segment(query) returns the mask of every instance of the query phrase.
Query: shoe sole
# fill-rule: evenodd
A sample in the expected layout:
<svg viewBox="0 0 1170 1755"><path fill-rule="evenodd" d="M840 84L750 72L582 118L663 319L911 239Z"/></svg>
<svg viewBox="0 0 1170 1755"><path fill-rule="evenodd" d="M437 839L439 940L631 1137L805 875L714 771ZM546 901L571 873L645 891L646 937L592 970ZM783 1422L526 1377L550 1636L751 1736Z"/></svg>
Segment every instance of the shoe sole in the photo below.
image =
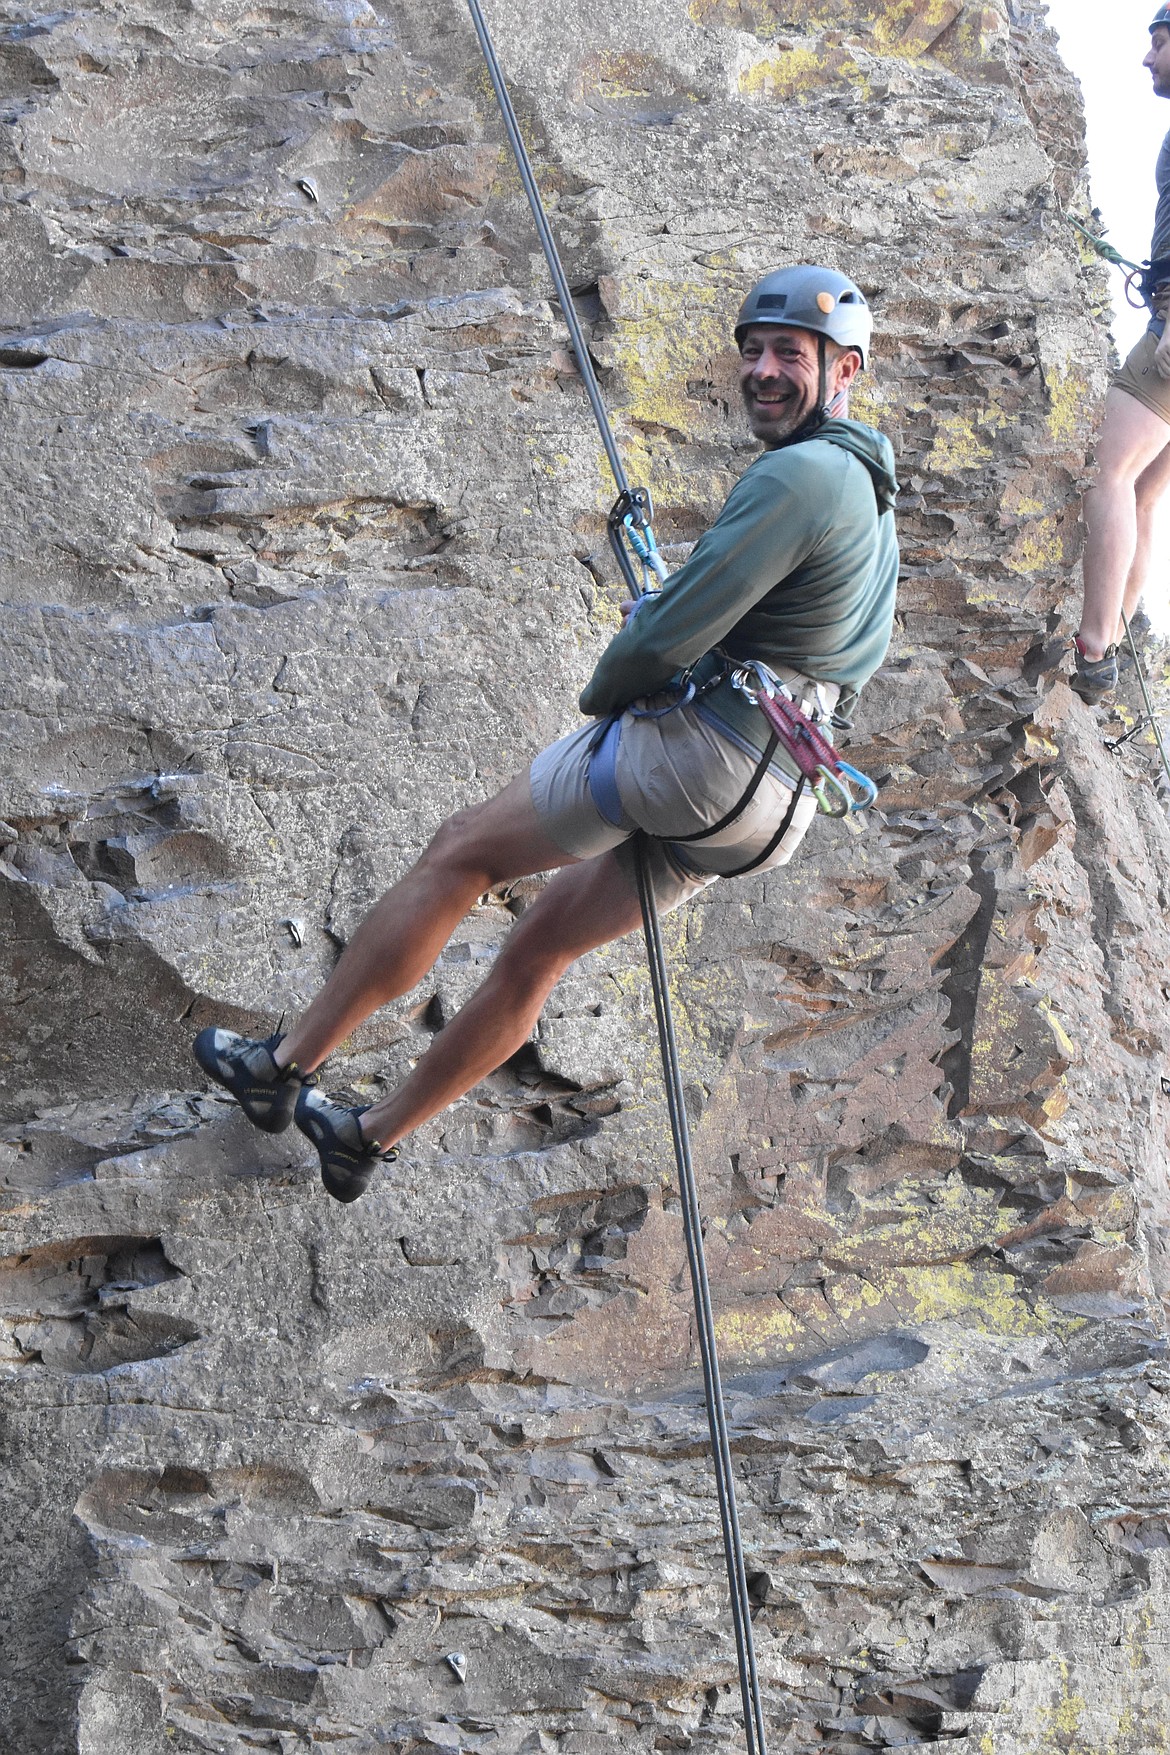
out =
<svg viewBox="0 0 1170 1755"><path fill-rule="evenodd" d="M299 1114L294 1117L297 1128L319 1153L321 1179L327 1193L341 1204L349 1204L361 1197L367 1190L382 1159L375 1158L350 1170L330 1162L326 1154L338 1150L349 1152L353 1149L340 1144L331 1125L310 1109L305 1117Z"/></svg>
<svg viewBox="0 0 1170 1755"><path fill-rule="evenodd" d="M326 1192L341 1204L350 1204L358 1199L367 1191L373 1176L373 1170L366 1172L348 1174L343 1181L336 1173L322 1161L321 1168L321 1179Z"/></svg>
<svg viewBox="0 0 1170 1755"><path fill-rule="evenodd" d="M249 1122L260 1130L272 1134L284 1132L293 1121L296 1103L301 1087L300 1080L290 1080L276 1086L265 1085L257 1088L256 1096L263 1101L264 1110L262 1114L251 1106L248 1092L233 1088L220 1071L215 1043L216 1027L208 1027L196 1036L191 1052L203 1072L236 1100Z"/></svg>

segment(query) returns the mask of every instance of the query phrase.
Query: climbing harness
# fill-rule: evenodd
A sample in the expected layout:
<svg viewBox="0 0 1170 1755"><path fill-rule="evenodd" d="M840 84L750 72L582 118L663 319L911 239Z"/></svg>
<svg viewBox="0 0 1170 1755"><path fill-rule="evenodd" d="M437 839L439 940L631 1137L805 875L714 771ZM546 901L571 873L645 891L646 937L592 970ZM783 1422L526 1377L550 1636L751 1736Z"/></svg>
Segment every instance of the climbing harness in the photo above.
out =
<svg viewBox="0 0 1170 1755"><path fill-rule="evenodd" d="M1170 783L1170 763L1159 720L1153 705L1145 672L1129 619L1122 610L1122 620L1144 703L1145 714L1132 729L1107 747L1114 753L1126 742L1148 725L1152 730L1168 783Z"/></svg>
<svg viewBox="0 0 1170 1755"><path fill-rule="evenodd" d="M683 1228L693 1291L719 1511L728 1578L748 1755L767 1755L762 1699L752 1631L751 1608L736 1501L731 1451L717 1355L715 1329L703 1244L702 1227L661 931L645 843L638 839L635 864L683 1215ZM609 536L623 576L637 598L651 571L659 579L667 575L650 528L651 504L647 491L630 489L553 237L479 0L467 0L502 118L571 338L576 357L619 495L609 519ZM627 540L641 565L642 579L636 575Z"/></svg>
<svg viewBox="0 0 1170 1755"><path fill-rule="evenodd" d="M590 753L588 783L593 802L600 815L614 826L621 826L625 819L616 777L616 763L622 728L623 713L615 713L605 720ZM714 824L686 835L651 837L643 831L644 839L661 839L670 850L675 860L686 868L696 870L680 850L687 844L708 839L727 828L745 812L765 776L780 739L778 733L773 729L745 790L733 806ZM763 865L777 849L791 825L804 785L804 776L794 784L790 783L790 802L775 831L762 851L745 864L719 874L723 878L745 875ZM691 684L678 701L656 712L631 710L634 717L660 717L675 710L698 693Z"/></svg>
<svg viewBox="0 0 1170 1755"><path fill-rule="evenodd" d="M777 748L782 746L799 771L800 778L791 786L791 803L763 851L743 865L721 873L724 878L745 875L765 864L776 850L790 826L806 782L821 811L836 818L865 810L875 802L879 788L868 776L840 758L819 723L831 718L819 683L813 684L816 696L815 717L797 702L790 687L759 660L737 664L717 649L710 656L709 674L697 685L692 669L676 698L660 709L625 709L632 718L662 718L702 696L726 680L760 710L769 728L766 744L746 788L734 805L716 823L690 834L660 837L684 867L690 864L679 850L687 844L709 839L732 825L747 809L770 766ZM615 771L624 715L620 711L605 719L589 753L588 783L593 802L603 819L618 827L625 820Z"/></svg>

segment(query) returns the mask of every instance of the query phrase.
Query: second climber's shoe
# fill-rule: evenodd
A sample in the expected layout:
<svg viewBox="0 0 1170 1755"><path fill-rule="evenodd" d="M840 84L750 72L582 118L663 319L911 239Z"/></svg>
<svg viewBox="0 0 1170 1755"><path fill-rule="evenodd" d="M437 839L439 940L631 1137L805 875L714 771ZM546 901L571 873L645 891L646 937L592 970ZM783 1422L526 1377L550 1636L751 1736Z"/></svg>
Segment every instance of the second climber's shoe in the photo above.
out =
<svg viewBox="0 0 1170 1755"><path fill-rule="evenodd" d="M250 1039L230 1030L212 1026L198 1033L191 1050L201 1069L236 1099L250 1123L271 1134L284 1131L292 1121L298 1097L305 1085L305 1079L294 1063L282 1068L276 1065L273 1053L283 1038L278 1031L265 1040Z"/></svg>
<svg viewBox="0 0 1170 1755"><path fill-rule="evenodd" d="M1143 645L1154 643L1155 637L1151 621L1145 609L1139 606L1129 619L1128 626L1129 633L1140 650Z"/></svg>
<svg viewBox="0 0 1170 1755"><path fill-rule="evenodd" d="M1118 641L1119 668L1122 672L1133 667L1135 651L1139 663L1147 671L1160 664L1160 656L1164 641L1154 630L1149 617L1143 608L1139 607L1129 619L1127 635Z"/></svg>
<svg viewBox="0 0 1170 1755"><path fill-rule="evenodd" d="M1070 680L1070 686L1086 704L1093 705L1100 703L1115 691L1118 683L1117 645L1109 645L1100 659L1092 660L1086 656L1078 637L1074 642L1076 653L1074 674Z"/></svg>
<svg viewBox="0 0 1170 1755"><path fill-rule="evenodd" d="M349 1204L364 1194L380 1164L393 1162L399 1156L397 1147L384 1148L376 1142L364 1140L359 1120L369 1106L349 1106L306 1086L296 1101L295 1124L316 1147L320 1160L322 1181L327 1192L338 1201Z"/></svg>

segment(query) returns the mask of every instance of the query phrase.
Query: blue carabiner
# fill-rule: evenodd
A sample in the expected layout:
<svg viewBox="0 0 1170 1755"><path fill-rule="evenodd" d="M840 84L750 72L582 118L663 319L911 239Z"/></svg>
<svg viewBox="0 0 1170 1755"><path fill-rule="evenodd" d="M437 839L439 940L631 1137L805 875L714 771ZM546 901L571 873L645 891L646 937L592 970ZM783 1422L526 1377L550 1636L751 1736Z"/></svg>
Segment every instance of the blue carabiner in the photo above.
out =
<svg viewBox="0 0 1170 1755"><path fill-rule="evenodd" d="M875 803L878 796L878 786L871 778L845 761L838 759L838 766L847 779L860 789L863 795L860 799L851 800L850 809L855 812L869 808Z"/></svg>
<svg viewBox="0 0 1170 1755"><path fill-rule="evenodd" d="M870 807L877 800L878 788L870 778L847 762L838 759L839 774L835 774L823 764L817 769L821 777L811 789L821 810L832 817L839 818ZM855 797L851 791L849 783L860 789L861 797Z"/></svg>
<svg viewBox="0 0 1170 1755"><path fill-rule="evenodd" d="M650 568L661 583L669 577L669 570L658 548L652 525L648 522L638 523L632 513L627 513L622 520L631 544L642 563Z"/></svg>

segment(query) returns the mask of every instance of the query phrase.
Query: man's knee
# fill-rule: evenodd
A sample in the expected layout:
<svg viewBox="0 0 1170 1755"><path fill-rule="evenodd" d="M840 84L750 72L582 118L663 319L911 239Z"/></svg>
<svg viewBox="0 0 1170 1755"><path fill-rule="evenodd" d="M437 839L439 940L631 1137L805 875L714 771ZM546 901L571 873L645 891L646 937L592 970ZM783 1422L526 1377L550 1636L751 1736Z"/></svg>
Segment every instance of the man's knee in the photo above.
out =
<svg viewBox="0 0 1170 1755"><path fill-rule="evenodd" d="M1097 463L1094 479L1088 493L1088 499L1097 498L1099 503L1125 497L1132 501L1136 496L1140 467L1125 458L1100 458Z"/></svg>
<svg viewBox="0 0 1170 1755"><path fill-rule="evenodd" d="M1157 458L1138 478L1135 491L1139 514L1147 517L1153 515L1165 501L1170 493L1170 454Z"/></svg>
<svg viewBox="0 0 1170 1755"><path fill-rule="evenodd" d="M544 836L532 805L527 774L523 774L491 798L455 812L440 825L419 862L437 871L459 871L481 883L484 889L525 872L549 868L565 861L566 856Z"/></svg>
<svg viewBox="0 0 1170 1755"><path fill-rule="evenodd" d="M459 869L469 865L482 865L482 849L480 845L479 822L485 808L481 803L458 810L442 822L421 856L420 863L440 868Z"/></svg>

